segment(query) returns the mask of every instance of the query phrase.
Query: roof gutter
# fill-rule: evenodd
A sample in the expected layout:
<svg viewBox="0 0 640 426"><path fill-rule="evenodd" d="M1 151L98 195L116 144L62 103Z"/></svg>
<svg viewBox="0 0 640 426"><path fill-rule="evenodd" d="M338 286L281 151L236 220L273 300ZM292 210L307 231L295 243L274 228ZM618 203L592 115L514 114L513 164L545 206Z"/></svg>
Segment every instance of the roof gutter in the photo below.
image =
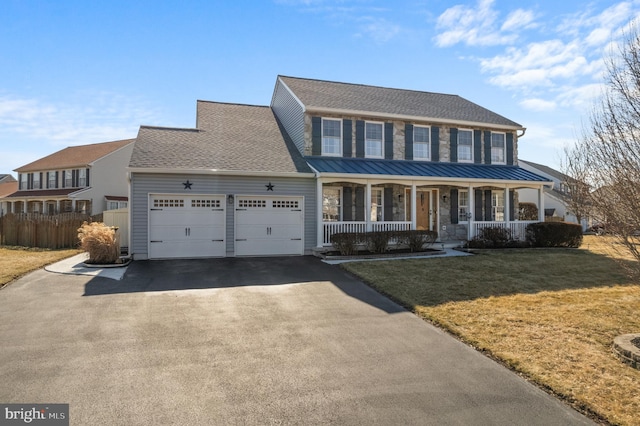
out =
<svg viewBox="0 0 640 426"><path fill-rule="evenodd" d="M316 177L316 173L292 172L280 172L258 171L239 171L210 169L183 169L161 168L148 168L130 167L126 170L130 173L159 174L179 174L183 175L188 174L202 174L209 175L232 176L247 176L270 177L299 178L311 178Z"/></svg>

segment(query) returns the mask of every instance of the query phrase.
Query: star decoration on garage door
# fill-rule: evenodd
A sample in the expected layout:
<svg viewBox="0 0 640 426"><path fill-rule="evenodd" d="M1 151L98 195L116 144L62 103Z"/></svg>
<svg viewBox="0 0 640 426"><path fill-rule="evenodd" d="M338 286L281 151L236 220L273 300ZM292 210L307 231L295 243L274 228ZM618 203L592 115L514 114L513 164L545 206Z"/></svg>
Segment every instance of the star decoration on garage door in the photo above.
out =
<svg viewBox="0 0 640 426"><path fill-rule="evenodd" d="M188 179L187 181L183 183L184 187L184 189L191 189L189 190L193 189L191 187L193 183L191 183Z"/></svg>
<svg viewBox="0 0 640 426"><path fill-rule="evenodd" d="M273 191L274 185L270 182L266 185L265 185L267 189L267 191Z"/></svg>

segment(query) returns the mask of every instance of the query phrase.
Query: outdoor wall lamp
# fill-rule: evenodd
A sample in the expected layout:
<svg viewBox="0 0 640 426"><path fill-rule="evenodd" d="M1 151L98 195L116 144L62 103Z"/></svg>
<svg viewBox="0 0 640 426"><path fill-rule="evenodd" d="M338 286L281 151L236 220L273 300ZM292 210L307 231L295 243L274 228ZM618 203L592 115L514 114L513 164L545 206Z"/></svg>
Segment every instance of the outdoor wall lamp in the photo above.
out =
<svg viewBox="0 0 640 426"><path fill-rule="evenodd" d="M227 197L227 201L229 205L233 205L234 201L234 197L233 194L229 194Z"/></svg>
<svg viewBox="0 0 640 426"><path fill-rule="evenodd" d="M446 202L448 197L446 196L448 195L443 195L442 199L443 199L444 202Z"/></svg>

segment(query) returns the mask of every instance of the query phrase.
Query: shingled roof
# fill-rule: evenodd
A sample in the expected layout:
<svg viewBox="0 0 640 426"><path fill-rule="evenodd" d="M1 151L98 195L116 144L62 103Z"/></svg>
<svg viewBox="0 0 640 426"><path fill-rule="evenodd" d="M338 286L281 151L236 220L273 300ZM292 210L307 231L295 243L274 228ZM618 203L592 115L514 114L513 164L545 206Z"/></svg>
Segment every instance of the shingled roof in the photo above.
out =
<svg viewBox="0 0 640 426"><path fill-rule="evenodd" d="M269 107L223 103L204 101L197 101L197 129L185 129L142 126L139 131L129 167L136 169L173 169L223 171L283 173L313 173L308 166Z"/></svg>
<svg viewBox="0 0 640 426"><path fill-rule="evenodd" d="M341 111L368 112L374 115L391 115L395 116L421 118L451 122L460 122L495 125L521 129L523 126L461 97L456 95L388 88L383 87L300 78L287 76L278 76L279 80L285 84L304 105L307 111L319 110L324 111L332 110Z"/></svg>
<svg viewBox="0 0 640 426"><path fill-rule="evenodd" d="M20 172L41 171L48 170L74 168L86 166L99 159L135 141L134 139L127 139L116 141L68 147L59 151L16 169L13 171Z"/></svg>

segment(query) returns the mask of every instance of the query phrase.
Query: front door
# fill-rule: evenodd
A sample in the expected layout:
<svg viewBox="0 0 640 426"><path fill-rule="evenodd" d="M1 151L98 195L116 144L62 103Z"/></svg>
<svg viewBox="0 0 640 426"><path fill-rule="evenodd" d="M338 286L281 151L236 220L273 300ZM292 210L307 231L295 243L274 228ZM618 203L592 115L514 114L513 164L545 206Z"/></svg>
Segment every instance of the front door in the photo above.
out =
<svg viewBox="0 0 640 426"><path fill-rule="evenodd" d="M416 229L421 230L437 230L437 205L438 201L437 194L438 194L437 190L427 189L429 190L417 190L416 197ZM411 204L412 202L410 189L406 189L405 197L407 201L406 218L407 222L411 220Z"/></svg>

